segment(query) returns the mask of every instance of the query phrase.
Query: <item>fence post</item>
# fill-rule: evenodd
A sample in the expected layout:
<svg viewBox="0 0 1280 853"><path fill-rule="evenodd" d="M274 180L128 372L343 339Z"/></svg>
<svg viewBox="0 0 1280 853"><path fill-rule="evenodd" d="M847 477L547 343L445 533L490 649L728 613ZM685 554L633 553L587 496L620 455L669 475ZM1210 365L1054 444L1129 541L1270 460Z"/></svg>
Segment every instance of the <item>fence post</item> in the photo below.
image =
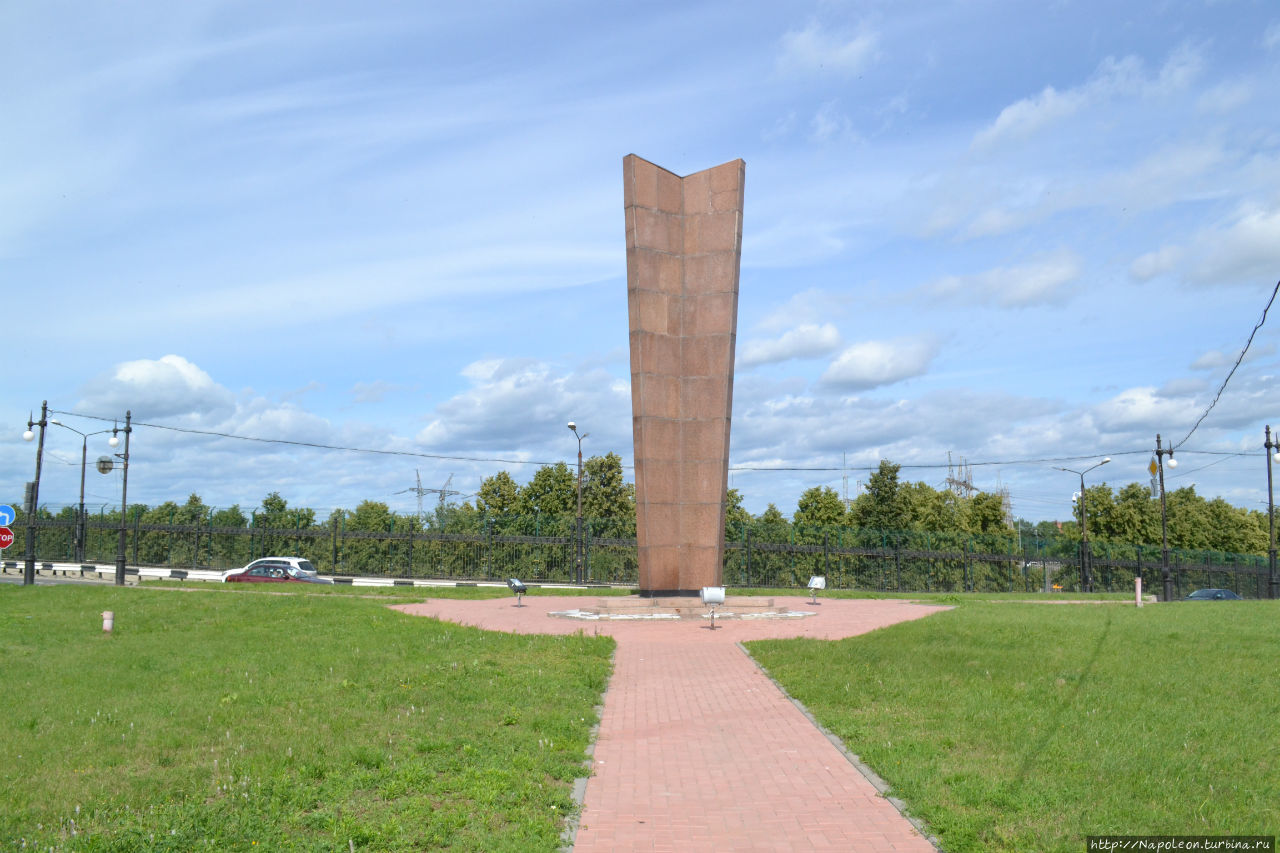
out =
<svg viewBox="0 0 1280 853"><path fill-rule="evenodd" d="M394 556L397 549L394 537L395 529L395 518L393 514L388 520L388 533L386 553L386 565L388 569L388 574L394 576L395 572L394 565Z"/></svg>
<svg viewBox="0 0 1280 853"><path fill-rule="evenodd" d="M413 564L414 538L415 532L415 526L411 520L408 525L408 545L407 568L407 577L414 577Z"/></svg>
<svg viewBox="0 0 1280 853"><path fill-rule="evenodd" d="M823 568L824 576L830 576L829 559L829 530L824 527L823 548L823 554L824 558L823 563Z"/></svg>
<svg viewBox="0 0 1280 853"><path fill-rule="evenodd" d="M486 513L484 527L485 551L484 563L485 561L485 576L487 580L493 578L492 567L492 518Z"/></svg>
<svg viewBox="0 0 1280 853"><path fill-rule="evenodd" d="M338 561L338 545L339 515L335 514L332 519L332 532L331 536L332 554L331 564L333 573L337 573Z"/></svg>
<svg viewBox="0 0 1280 853"><path fill-rule="evenodd" d="M963 591L968 592L972 592L971 578L970 555L970 541L966 540L962 545L963 563Z"/></svg>

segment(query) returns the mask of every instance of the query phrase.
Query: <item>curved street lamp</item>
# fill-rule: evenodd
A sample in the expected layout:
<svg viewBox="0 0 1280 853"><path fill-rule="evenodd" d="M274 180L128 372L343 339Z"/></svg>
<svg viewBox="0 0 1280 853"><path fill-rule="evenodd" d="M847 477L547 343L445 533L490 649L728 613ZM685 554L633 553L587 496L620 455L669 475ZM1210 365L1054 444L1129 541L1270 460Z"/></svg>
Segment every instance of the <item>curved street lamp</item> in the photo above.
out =
<svg viewBox="0 0 1280 853"><path fill-rule="evenodd" d="M56 419L49 419L48 423L67 429L82 436L82 458L78 513L77 518L74 560L79 563L83 563L85 558L85 507L84 503L85 477L87 458L87 438L91 436L114 432L110 429L93 432L87 434ZM119 440L114 434L108 442L111 447L118 446Z"/></svg>
<svg viewBox="0 0 1280 853"><path fill-rule="evenodd" d="M577 438L578 444L577 487L576 546L576 583L583 583L584 573L582 497L582 480L583 472L582 449L582 441L590 435L586 433L578 434L576 423L570 420L567 425Z"/></svg>
<svg viewBox="0 0 1280 853"><path fill-rule="evenodd" d="M1054 466L1056 470L1077 474L1080 479L1080 500L1082 537L1081 542L1081 584L1084 592L1093 592L1093 581L1091 567L1091 554L1088 543L1086 501L1084 474L1110 462L1111 457L1105 457L1104 459L1092 466L1081 471Z"/></svg>

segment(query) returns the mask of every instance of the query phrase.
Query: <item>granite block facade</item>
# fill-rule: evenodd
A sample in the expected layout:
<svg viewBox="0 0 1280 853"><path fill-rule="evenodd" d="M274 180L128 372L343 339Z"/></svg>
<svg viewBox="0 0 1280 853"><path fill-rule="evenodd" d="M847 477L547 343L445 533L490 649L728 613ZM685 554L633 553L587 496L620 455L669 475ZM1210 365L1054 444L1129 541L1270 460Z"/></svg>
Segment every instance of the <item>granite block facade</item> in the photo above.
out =
<svg viewBox="0 0 1280 853"><path fill-rule="evenodd" d="M724 503L727 481L744 191L745 163L739 159L683 178L631 154L624 159L624 191L640 589L643 594L686 593L721 584L724 541Z"/></svg>

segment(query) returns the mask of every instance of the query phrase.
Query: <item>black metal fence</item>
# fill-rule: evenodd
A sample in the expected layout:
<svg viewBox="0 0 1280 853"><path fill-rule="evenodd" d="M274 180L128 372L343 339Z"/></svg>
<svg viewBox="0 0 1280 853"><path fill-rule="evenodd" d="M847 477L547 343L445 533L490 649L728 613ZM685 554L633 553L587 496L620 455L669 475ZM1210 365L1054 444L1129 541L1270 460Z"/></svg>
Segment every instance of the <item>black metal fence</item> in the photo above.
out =
<svg viewBox="0 0 1280 853"><path fill-rule="evenodd" d="M902 592L1028 592L1081 590L1080 546L1070 540L1020 540L1013 534L981 536L752 525L728 532L724 557L724 583L736 587L803 588L811 575L824 575L830 588ZM528 581L569 582L577 579L573 530L555 529L555 535L522 534L518 525L487 519L468 532L442 532L406 525L399 531L351 531L337 521L293 529L145 523L137 513L126 524L126 559L131 565L223 569L240 566L266 554L307 557L322 573L343 576L472 580L498 580L516 576ZM1202 551L1170 551L1170 566L1177 596L1202 587L1228 588L1247 598L1266 598L1269 578L1266 557ZM1148 592L1157 593L1162 574L1158 547L1091 543L1089 558L1095 591L1129 592L1140 575ZM638 580L637 540L595 534L605 526L587 525L584 537L584 580L594 583L633 584ZM71 519L40 519L35 527L38 561L73 562L77 525ZM84 562L113 564L118 550L119 521L86 519ZM17 540L4 557L20 560L25 553L25 521L13 525Z"/></svg>

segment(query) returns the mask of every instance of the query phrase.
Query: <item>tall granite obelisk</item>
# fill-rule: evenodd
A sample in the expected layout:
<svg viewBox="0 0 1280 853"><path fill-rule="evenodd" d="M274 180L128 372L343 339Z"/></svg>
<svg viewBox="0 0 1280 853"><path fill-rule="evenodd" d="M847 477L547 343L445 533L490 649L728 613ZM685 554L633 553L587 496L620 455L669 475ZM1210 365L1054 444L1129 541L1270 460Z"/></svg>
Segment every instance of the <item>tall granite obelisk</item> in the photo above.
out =
<svg viewBox="0 0 1280 853"><path fill-rule="evenodd" d="M745 164L739 159L682 178L634 155L623 158L639 576L641 595L694 593L703 587L721 585L740 260Z"/></svg>

